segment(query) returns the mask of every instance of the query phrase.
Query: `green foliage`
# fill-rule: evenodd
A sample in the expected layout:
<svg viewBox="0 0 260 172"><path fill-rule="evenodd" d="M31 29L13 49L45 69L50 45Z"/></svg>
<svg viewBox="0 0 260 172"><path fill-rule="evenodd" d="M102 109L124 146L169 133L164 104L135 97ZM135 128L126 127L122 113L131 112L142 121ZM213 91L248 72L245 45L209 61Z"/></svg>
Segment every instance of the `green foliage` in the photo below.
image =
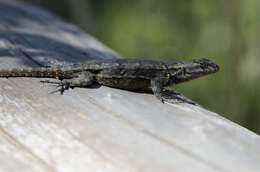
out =
<svg viewBox="0 0 260 172"><path fill-rule="evenodd" d="M182 60L205 57L209 58L218 63L221 68L220 72L214 75L177 86L175 88L187 96L214 111L225 116L233 121L241 124L250 129L260 133L260 108L259 104L260 96L260 58L258 57L260 53L259 45L260 15L260 1L256 0L217 1L197 0L186 1L180 0L134 0L130 1L124 0L109 0L105 1L97 0L68 0L61 4L59 1L43 0L30 0L53 10L56 14L70 19L78 24L107 45L118 52L123 56L133 58L140 58L162 60L167 61ZM86 10L82 14L89 15L75 18L74 13L80 14L78 10L84 10L84 5ZM71 7L67 4L79 3L80 8ZM66 13L63 12L67 9Z"/></svg>

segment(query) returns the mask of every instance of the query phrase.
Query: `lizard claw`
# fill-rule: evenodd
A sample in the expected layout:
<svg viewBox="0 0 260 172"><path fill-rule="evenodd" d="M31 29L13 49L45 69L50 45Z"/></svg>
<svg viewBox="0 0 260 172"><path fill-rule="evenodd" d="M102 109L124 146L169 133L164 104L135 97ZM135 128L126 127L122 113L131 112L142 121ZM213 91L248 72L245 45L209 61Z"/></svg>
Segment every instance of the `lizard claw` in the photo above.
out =
<svg viewBox="0 0 260 172"><path fill-rule="evenodd" d="M49 93L52 94L58 92L60 92L60 94L63 94L66 89L67 91L70 87L70 83L69 82L57 81L46 80L42 81L39 82L43 83L57 84L55 85L57 85L56 88L60 88Z"/></svg>

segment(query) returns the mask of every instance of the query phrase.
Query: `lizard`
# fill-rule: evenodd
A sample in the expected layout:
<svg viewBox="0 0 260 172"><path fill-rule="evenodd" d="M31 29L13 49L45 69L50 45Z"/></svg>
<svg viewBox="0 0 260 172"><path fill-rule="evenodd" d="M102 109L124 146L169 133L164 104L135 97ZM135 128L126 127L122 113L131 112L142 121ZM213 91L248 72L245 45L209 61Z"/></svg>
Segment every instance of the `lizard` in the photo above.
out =
<svg viewBox="0 0 260 172"><path fill-rule="evenodd" d="M204 58L189 61L171 62L166 62L149 60L133 59L103 59L89 60L83 63L51 67L21 68L10 69L4 70L0 70L0 77L26 77L49 78L55 78L60 80L55 81L49 80L40 81L46 83L57 84L61 93L70 88L79 87L88 87L96 83L106 86L121 89L134 91L143 90L150 90L157 98L163 102L175 98L175 91L167 88L170 86L192 80L219 71L219 66L210 60Z"/></svg>

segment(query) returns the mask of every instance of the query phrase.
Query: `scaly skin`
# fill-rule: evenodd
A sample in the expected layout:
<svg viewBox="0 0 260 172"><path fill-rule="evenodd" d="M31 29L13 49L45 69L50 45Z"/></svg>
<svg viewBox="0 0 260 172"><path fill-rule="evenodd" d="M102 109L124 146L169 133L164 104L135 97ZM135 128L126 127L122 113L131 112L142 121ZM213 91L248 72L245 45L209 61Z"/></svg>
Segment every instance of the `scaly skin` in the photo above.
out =
<svg viewBox="0 0 260 172"><path fill-rule="evenodd" d="M169 97L165 95L165 87L184 82L206 75L217 72L219 69L218 65L207 59L203 59L170 63L149 60L127 59L113 59L105 60L91 60L81 64L75 64L71 65L46 68L28 68L4 70L0 70L0 77L33 77L56 78L62 81L44 81L42 82L59 84L61 87L60 91L62 92L71 87L86 87L92 85L95 81L99 84L111 87L129 90L146 90L151 88L154 94L163 102ZM169 90L167 90L167 95L169 95Z"/></svg>

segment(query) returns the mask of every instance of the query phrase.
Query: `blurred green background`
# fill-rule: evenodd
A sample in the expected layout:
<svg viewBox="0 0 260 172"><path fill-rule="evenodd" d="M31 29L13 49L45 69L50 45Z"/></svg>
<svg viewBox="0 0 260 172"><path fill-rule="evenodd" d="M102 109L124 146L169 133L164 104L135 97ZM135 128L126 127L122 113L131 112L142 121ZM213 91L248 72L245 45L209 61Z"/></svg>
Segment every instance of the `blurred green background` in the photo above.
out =
<svg viewBox="0 0 260 172"><path fill-rule="evenodd" d="M260 52L260 0L221 0L217 1L199 0L191 0L187 1L179 0L68 0L61 1L57 0L23 0L42 7L67 20L79 26L116 51L123 57L161 60L165 61L184 60L205 57L211 59L221 66L221 70L213 75L176 86L175 89L181 92L188 97L194 100L225 117L260 134L260 108L259 104L260 96Z"/></svg>

